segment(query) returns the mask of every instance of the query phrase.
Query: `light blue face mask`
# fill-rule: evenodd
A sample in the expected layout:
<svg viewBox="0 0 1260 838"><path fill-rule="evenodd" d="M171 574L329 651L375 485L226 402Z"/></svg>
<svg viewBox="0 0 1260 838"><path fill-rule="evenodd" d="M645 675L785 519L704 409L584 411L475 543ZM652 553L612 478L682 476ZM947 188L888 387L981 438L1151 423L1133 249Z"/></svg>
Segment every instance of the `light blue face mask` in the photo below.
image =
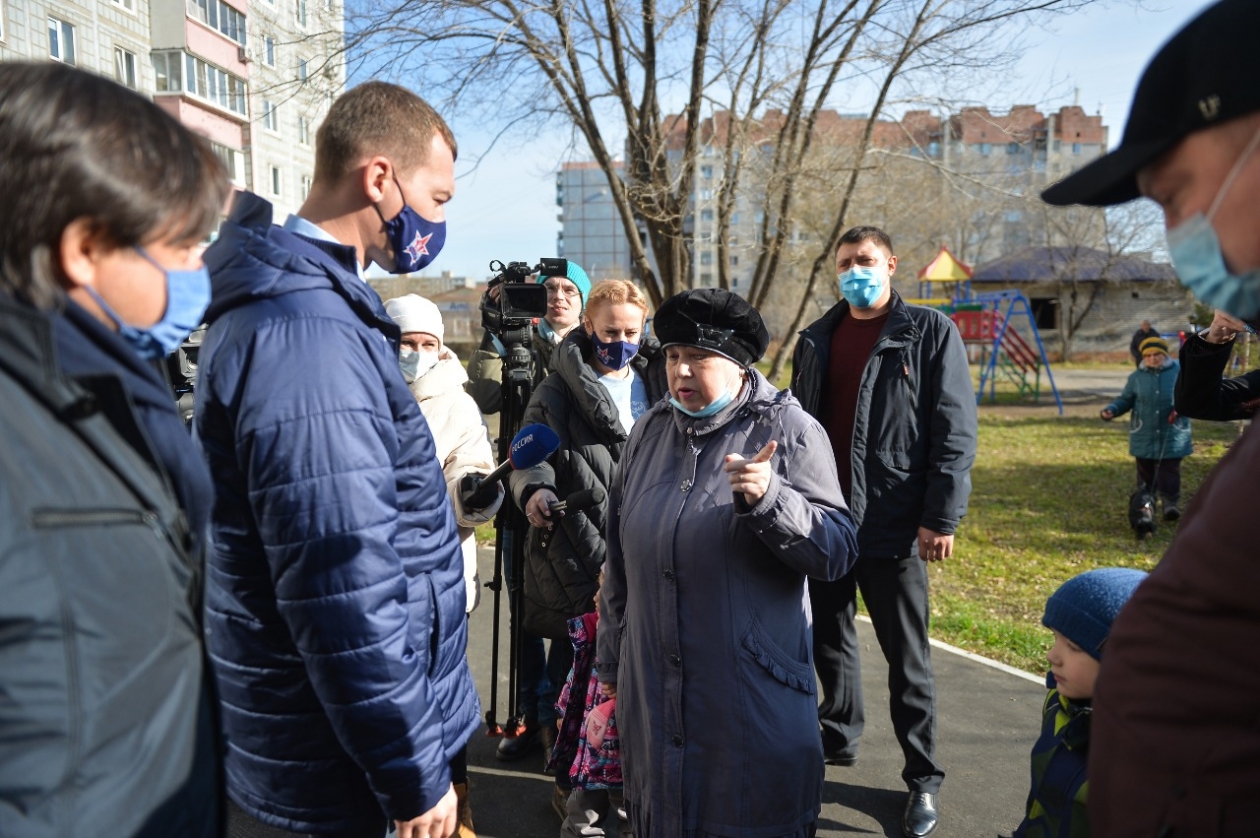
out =
<svg viewBox="0 0 1260 838"><path fill-rule="evenodd" d="M838 280L842 296L852 307L864 309L872 307L879 298L884 288L885 279L875 267L856 266L839 274Z"/></svg>
<svg viewBox="0 0 1260 838"><path fill-rule="evenodd" d="M703 418L712 416L731 403L742 385L738 380L734 391L726 390L705 407L694 411L687 408L671 395L668 400L674 408L693 418Z"/></svg>
<svg viewBox="0 0 1260 838"><path fill-rule="evenodd" d="M1258 131L1228 175L1206 215L1197 213L1167 233L1167 241L1174 266L1182 283L1201 302L1239 318L1250 321L1260 313L1260 267L1241 274L1231 274L1225 263L1218 236L1211 222L1245 162L1260 142L1260 131Z"/></svg>
<svg viewBox="0 0 1260 838"><path fill-rule="evenodd" d="M87 291L117 327L119 336L143 359L152 360L164 357L177 350L191 332L202 324L202 318L210 302L211 292L209 272L204 266L196 270L169 270L163 267L141 247L136 246L135 250L165 275L167 306L161 319L153 326L143 329L124 322L92 287L86 287Z"/></svg>

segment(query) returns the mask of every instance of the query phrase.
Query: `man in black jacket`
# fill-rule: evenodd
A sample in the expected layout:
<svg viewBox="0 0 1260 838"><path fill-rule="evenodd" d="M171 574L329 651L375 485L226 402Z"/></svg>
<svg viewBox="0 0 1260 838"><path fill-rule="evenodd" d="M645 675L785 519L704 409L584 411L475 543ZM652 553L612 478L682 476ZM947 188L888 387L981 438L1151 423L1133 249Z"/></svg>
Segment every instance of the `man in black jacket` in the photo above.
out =
<svg viewBox="0 0 1260 838"><path fill-rule="evenodd" d="M955 530L966 509L976 445L975 398L963 342L952 322L937 310L905 304L889 284L897 263L889 236L876 227L856 227L843 234L837 253L840 289L844 299L803 332L794 357L792 389L804 406L829 431L841 483L858 528L859 559L852 573L833 583L811 580L815 665L824 690L819 712L825 752L829 764L854 765L864 719L855 624L856 592L860 588L890 670L891 716L906 759L903 777L910 791L903 816L903 833L911 838L929 834L937 825L936 796L945 773L934 758L935 704L928 638L927 564L951 557Z"/></svg>
<svg viewBox="0 0 1260 838"><path fill-rule="evenodd" d="M1260 644L1260 564L1256 560L1256 479L1260 469L1260 430L1253 422L1200 485L1167 550L1113 622L1092 705L1089 763L1089 820L1092 834L1109 838L1229 836L1256 835L1260 779L1260 727L1256 723L1256 697L1260 692L1260 669L1253 664ZM1212 323L1212 338L1225 339L1260 317L1260 95L1260 58L1254 39L1260 28L1260 5L1253 0L1224 0L1208 7L1170 39L1151 60L1138 84L1120 145L1041 193L1051 205L1112 206L1146 196L1162 209L1171 260L1183 285L1202 303L1229 314L1235 325ZM1214 373L1205 368L1186 371L1216 392L1229 350L1219 348ZM1225 398L1214 407L1232 409Z"/></svg>

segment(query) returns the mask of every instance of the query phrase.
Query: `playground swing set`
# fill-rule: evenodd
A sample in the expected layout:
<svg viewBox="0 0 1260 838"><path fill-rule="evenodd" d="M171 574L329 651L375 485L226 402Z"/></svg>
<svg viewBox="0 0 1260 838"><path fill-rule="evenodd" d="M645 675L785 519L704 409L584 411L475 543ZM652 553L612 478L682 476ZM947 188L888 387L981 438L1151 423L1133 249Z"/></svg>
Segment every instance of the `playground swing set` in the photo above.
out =
<svg viewBox="0 0 1260 838"><path fill-rule="evenodd" d="M1043 371L1061 416L1064 408L1029 300L1020 290L977 292L971 287L972 268L954 257L943 245L935 258L918 273L920 297L905 302L934 307L949 316L957 326L966 346L978 348L980 375L976 404L983 400L987 386L990 403L996 401L996 388L999 378L1014 385L1021 398L1040 402ZM1032 343L1015 326L1026 322ZM933 289L943 292L938 296Z"/></svg>

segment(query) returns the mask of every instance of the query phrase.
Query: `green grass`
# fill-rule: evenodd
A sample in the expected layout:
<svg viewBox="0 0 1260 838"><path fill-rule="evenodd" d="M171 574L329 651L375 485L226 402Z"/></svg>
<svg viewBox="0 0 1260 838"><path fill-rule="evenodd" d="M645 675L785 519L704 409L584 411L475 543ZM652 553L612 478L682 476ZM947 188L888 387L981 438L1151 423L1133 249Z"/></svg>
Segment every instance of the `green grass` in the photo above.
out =
<svg viewBox="0 0 1260 838"><path fill-rule="evenodd" d="M1046 598L1066 579L1092 568L1110 566L1152 568L1170 542L1176 526L1161 523L1156 534L1139 543L1127 523L1127 499L1135 480L1133 460L1127 455L1127 422L1105 424L1093 418L1011 417L982 413L969 514L959 530L954 558L931 567L932 635L947 642L1030 671L1042 671L1050 634L1039 624ZM1183 461L1182 509L1238 432L1235 424L1198 422L1194 424L1195 454Z"/></svg>

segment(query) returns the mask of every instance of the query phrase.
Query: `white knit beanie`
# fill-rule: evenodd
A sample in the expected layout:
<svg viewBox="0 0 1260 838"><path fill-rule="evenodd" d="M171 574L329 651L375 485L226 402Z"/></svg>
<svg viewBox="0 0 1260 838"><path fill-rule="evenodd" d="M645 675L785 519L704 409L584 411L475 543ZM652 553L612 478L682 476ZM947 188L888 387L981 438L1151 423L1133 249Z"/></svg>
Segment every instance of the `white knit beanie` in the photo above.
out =
<svg viewBox="0 0 1260 838"><path fill-rule="evenodd" d="M444 326L440 311L432 301L415 294L409 294L404 296L391 299L385 303L385 311L399 327L403 334L414 333L425 333L435 336L441 343L444 335Z"/></svg>

